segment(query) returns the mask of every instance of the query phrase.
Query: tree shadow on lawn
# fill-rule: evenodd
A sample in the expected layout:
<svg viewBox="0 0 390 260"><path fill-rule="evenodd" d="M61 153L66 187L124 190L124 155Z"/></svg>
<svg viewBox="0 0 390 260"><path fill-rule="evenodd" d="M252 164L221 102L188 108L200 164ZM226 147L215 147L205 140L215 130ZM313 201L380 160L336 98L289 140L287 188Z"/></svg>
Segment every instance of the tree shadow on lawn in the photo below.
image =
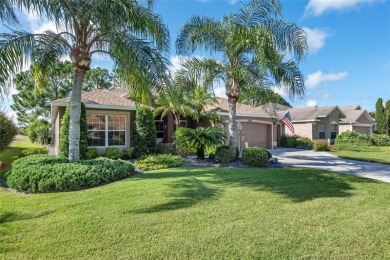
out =
<svg viewBox="0 0 390 260"><path fill-rule="evenodd" d="M6 223L8 222L12 222L26 220L33 219L45 216L50 214L54 212L55 211L47 211L36 214L27 213L7 212L0 212L0 224Z"/></svg>
<svg viewBox="0 0 390 260"><path fill-rule="evenodd" d="M213 199L220 195L225 187L248 187L256 191L260 191L273 192L282 195L291 201L296 203L308 201L320 198L345 197L349 197L353 195L352 191L354 188L350 185L357 182L376 183L377 181L372 180L349 175L306 168L270 169L246 169L212 168L199 168L195 169L187 168L181 168L170 171L159 172L157 173L152 172L136 175L131 181L150 179L174 178L181 178L169 184L170 192L166 195L172 199L169 202L133 212L140 213L147 213L170 210L174 210L191 206L205 200ZM221 188L209 188L210 185L214 186L217 185Z"/></svg>

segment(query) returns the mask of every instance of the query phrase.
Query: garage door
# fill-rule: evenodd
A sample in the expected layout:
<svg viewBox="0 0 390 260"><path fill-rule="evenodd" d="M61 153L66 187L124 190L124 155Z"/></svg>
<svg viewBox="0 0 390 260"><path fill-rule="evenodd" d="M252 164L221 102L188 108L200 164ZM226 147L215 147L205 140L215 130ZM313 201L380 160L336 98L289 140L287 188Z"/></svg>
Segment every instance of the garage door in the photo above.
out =
<svg viewBox="0 0 390 260"><path fill-rule="evenodd" d="M257 123L242 123L242 130L238 131L240 136L241 142L241 148L242 150L245 146L245 142L248 142L248 146L258 146L266 148L270 148L269 145L269 141L271 138L271 134L269 130L269 125Z"/></svg>

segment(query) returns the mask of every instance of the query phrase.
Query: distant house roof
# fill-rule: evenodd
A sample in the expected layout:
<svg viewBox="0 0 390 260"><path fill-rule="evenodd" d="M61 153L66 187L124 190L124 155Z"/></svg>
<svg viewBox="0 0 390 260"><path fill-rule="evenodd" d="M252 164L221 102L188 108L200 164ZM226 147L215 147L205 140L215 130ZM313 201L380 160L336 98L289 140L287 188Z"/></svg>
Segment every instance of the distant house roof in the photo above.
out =
<svg viewBox="0 0 390 260"><path fill-rule="evenodd" d="M370 122L374 122L375 120L371 117L367 111L368 110L364 110L359 106L347 106L345 107L340 107L340 108L347 116L347 117L340 120L340 123L348 124L356 122L358 122L359 118L363 115L365 115Z"/></svg>
<svg viewBox="0 0 390 260"><path fill-rule="evenodd" d="M343 112L338 106L325 106L323 107L309 107L293 108L289 108L285 110L282 110L277 113L279 116L283 116L288 112L290 112L290 115L293 122L302 121L313 121L329 116L333 111L337 111L339 113L340 117L341 118L345 118L347 117Z"/></svg>

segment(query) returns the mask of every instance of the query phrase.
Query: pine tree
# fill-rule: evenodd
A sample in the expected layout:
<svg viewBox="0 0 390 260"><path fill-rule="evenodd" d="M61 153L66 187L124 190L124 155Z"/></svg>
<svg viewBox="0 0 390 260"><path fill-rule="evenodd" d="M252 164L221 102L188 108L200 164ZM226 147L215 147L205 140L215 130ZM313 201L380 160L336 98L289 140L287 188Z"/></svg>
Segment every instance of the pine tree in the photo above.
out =
<svg viewBox="0 0 390 260"><path fill-rule="evenodd" d="M145 155L153 154L156 152L157 148L155 121L153 113L149 107L143 106L137 106L136 117L133 128L133 138L132 138L134 146L134 153L135 157L139 157Z"/></svg>
<svg viewBox="0 0 390 260"><path fill-rule="evenodd" d="M390 137L390 100L387 100L385 107L386 120L387 124L386 123L387 129L387 133Z"/></svg>
<svg viewBox="0 0 390 260"><path fill-rule="evenodd" d="M68 105L65 112L61 122L60 137L60 144L59 146L60 156L67 157L68 157L69 153L69 133L70 117L69 119L70 107L69 109L70 104L68 104ZM86 109L84 103L81 103L80 132L80 143L79 141L80 152L81 158L85 158L86 152L88 151L87 134Z"/></svg>
<svg viewBox="0 0 390 260"><path fill-rule="evenodd" d="M376 103L376 110L375 119L377 124L376 126L376 130L379 134L383 134L387 132L387 124L386 120L385 109L383 105L383 99L379 97Z"/></svg>

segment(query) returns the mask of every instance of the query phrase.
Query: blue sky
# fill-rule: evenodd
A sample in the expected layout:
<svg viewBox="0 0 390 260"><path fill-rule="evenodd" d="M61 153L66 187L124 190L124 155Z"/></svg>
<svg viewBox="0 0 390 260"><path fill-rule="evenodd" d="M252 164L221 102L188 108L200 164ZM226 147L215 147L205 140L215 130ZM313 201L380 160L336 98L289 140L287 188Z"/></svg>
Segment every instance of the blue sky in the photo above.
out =
<svg viewBox="0 0 390 260"><path fill-rule="evenodd" d="M301 61L300 68L305 78L306 88L306 96L304 100L290 103L295 107L311 105L325 106L336 105L340 106L359 105L370 111L374 110L377 98L381 97L385 100L390 99L390 1L382 0L281 0L284 19L296 23L307 31L310 50L305 60ZM201 15L218 18L240 9L247 1L225 0L158 0L154 12L161 14L164 21L168 26L171 36L171 48L170 59L173 65L177 65L178 61L174 43L181 26L193 15ZM31 14L21 16L23 28L28 31L42 31L49 28L54 29L53 24L38 19ZM95 59L93 65L112 69L112 64L109 60L101 59ZM9 105L13 101L9 98L3 105L10 112ZM222 94L224 89L218 89L218 93ZM207 54L197 53L203 56Z"/></svg>

